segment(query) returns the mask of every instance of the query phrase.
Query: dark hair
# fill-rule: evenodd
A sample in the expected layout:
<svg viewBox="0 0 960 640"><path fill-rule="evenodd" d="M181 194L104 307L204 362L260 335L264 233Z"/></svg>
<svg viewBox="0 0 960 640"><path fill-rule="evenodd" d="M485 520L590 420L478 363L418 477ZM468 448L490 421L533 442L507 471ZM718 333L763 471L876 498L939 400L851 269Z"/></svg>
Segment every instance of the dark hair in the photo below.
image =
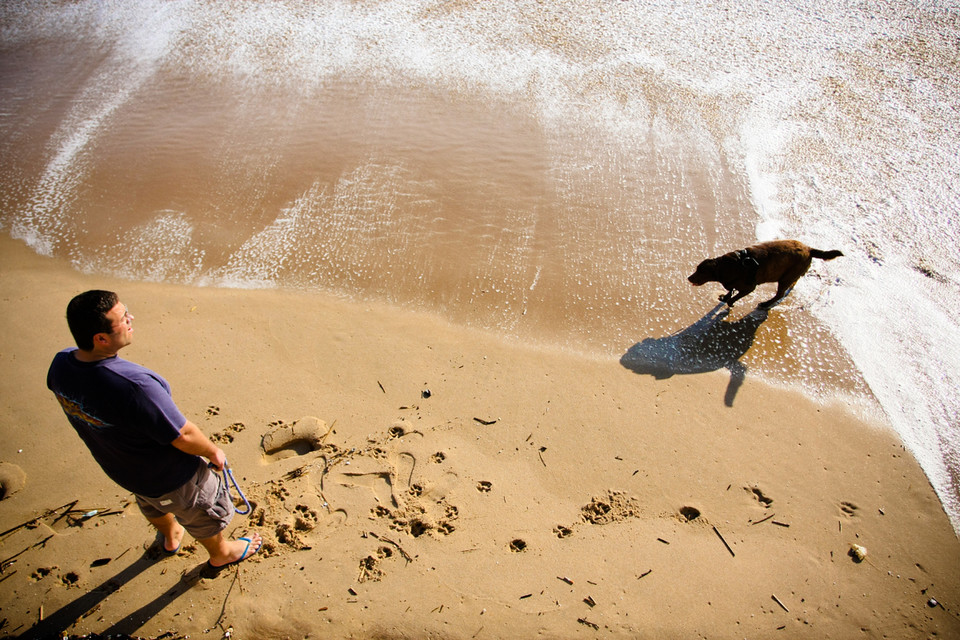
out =
<svg viewBox="0 0 960 640"><path fill-rule="evenodd" d="M88 351L93 350L93 337L99 333L113 333L112 322L105 316L119 301L118 295L114 292L99 290L92 290L76 295L68 305L66 314L68 325L78 347L83 350Z"/></svg>

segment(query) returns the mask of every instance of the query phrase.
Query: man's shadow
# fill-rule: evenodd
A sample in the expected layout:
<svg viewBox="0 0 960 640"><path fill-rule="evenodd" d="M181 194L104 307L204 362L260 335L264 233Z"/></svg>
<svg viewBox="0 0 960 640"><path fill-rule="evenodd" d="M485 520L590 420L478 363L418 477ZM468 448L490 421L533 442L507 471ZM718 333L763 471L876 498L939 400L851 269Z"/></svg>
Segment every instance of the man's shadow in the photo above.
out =
<svg viewBox="0 0 960 640"><path fill-rule="evenodd" d="M152 550L148 550L131 564L96 587L62 607L19 636L23 640L44 640L59 637L83 616L159 560L158 555ZM197 583L201 577L209 577L205 574L206 564L204 563L183 575L172 587L152 601L111 626L105 633L106 637L117 636L122 637L131 635L151 618Z"/></svg>
<svg viewBox="0 0 960 640"><path fill-rule="evenodd" d="M693 374L728 369L731 375L724 399L726 406L733 406L733 401L745 377L746 368L739 360L751 347L757 330L768 316L767 310L758 308L737 321L724 321L731 309L721 302L702 318L682 331L663 338L647 338L631 347L621 358L620 362L624 367L637 373L651 375L658 379L665 379L677 374Z"/></svg>

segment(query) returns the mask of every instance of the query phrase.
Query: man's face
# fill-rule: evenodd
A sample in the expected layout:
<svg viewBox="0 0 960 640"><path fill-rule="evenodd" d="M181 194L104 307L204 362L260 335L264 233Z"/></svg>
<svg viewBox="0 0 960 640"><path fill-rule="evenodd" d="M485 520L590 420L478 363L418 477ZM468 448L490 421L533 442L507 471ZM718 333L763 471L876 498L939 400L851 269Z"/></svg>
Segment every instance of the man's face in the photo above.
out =
<svg viewBox="0 0 960 640"><path fill-rule="evenodd" d="M126 305L119 301L105 316L111 323L113 330L111 334L106 334L111 342L111 347L117 351L132 342L132 337L133 329L132 324L133 316L127 309Z"/></svg>

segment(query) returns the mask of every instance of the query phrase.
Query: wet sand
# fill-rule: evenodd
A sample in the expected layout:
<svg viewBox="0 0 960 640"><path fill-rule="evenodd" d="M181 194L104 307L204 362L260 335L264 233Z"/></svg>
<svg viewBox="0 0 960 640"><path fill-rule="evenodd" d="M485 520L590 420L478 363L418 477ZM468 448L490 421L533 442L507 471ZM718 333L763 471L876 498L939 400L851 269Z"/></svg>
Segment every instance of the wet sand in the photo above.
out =
<svg viewBox="0 0 960 640"><path fill-rule="evenodd" d="M84 269L138 280L323 291L433 312L457 324L493 331L526 344L566 348L597 356L620 356L634 341L667 337L696 323L716 302L720 285L693 290L685 280L700 260L755 243L757 217L743 173L709 140L690 133L675 137L657 129L610 131L581 113L546 123L531 105L463 87L337 79L312 88L281 83L271 89L222 78L196 77L175 66L162 70L113 109L109 100L92 114L52 99L61 83L36 81L62 72L62 60L38 54L30 66L8 62L8 81L38 104L54 103L58 108L19 114L2 149L9 163L1 171L0 222L44 253L71 260ZM823 395L868 393L848 354L812 312L826 305L849 265L818 263L758 332L744 364L769 380L789 383ZM739 304L747 311L774 291L769 284ZM73 119L89 123L89 130L72 131Z"/></svg>
<svg viewBox="0 0 960 640"><path fill-rule="evenodd" d="M86 276L4 237L0 241L0 295L3 301L0 391L0 467L6 492L0 506L0 634L17 637L35 631L221 637L229 628L237 638L350 637L698 637L952 637L960 634L960 544L922 471L885 424L867 422L844 404L817 404L802 395L765 385L748 372L733 394L727 369L660 378L639 366L503 341L491 334L453 326L431 315L308 293L197 288ZM252 516L235 516L230 535L256 530L266 539L261 553L213 579L200 575L205 553L188 539L178 556L156 560L148 550L155 538L128 495L102 475L43 384L50 357L71 342L62 313L72 294L92 287L116 289L135 316L135 339L122 355L165 375L183 412L222 445L253 508ZM861 563L850 555L854 544L867 552Z"/></svg>

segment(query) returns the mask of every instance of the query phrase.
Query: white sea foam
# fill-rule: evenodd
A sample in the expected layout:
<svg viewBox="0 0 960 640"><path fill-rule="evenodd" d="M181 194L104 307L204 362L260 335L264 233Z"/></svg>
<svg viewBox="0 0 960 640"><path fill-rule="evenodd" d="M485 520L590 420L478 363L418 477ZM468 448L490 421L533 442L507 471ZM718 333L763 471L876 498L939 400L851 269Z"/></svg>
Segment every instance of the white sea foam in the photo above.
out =
<svg viewBox="0 0 960 640"><path fill-rule="evenodd" d="M957 113L945 113L944 104L957 104L957 87L950 78L956 70L957 10L890 5L883 16L853 10L829 14L829 27L808 32L808 38L831 57L832 63L793 71L802 81L789 102L758 100L759 110L744 123L758 136L774 135L777 145L752 144L747 155L763 225L776 225L787 235L803 236L821 248L841 248L845 253L842 282L814 312L832 327L852 356L894 427L926 470L956 528L960 529L958 470L960 466L960 400L956 393L960 363L960 334L957 329L960 289L956 215L959 203L953 178L960 170L955 150L960 144ZM786 120L796 124L784 139L777 134ZM797 290L802 293L810 283L801 281Z"/></svg>
<svg viewBox="0 0 960 640"><path fill-rule="evenodd" d="M10 225L12 235L25 241L41 254L51 255L57 246L74 244L77 231L73 225L71 205L85 177L87 168L84 155L113 113L119 109L155 71L155 66L169 48L170 41L182 23L176 18L171 19L171 8L162 4L135 6L122 2L78 3L74 5L35 7L18 3L6 4L2 21L4 43L11 47L28 35L37 39L59 40L67 34L100 42L109 50L106 63L100 64L82 89L50 141L50 158L31 199Z"/></svg>

